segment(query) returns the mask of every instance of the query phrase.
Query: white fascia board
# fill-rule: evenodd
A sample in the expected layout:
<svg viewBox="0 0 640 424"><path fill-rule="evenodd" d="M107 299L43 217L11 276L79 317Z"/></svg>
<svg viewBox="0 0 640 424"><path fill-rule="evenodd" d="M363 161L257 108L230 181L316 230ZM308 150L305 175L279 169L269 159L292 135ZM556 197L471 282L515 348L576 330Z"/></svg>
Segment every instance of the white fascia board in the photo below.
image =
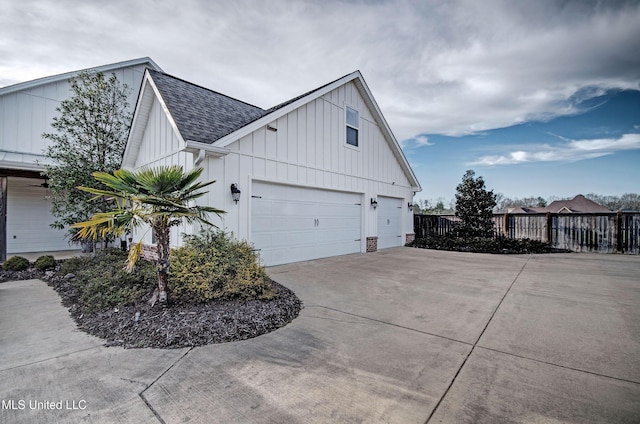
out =
<svg viewBox="0 0 640 424"><path fill-rule="evenodd" d="M66 81L76 76L83 71L88 70L105 73L117 69L140 65L148 63L151 68L159 71L163 71L151 58L147 57L141 58L94 67L41 78L11 85L6 87L0 88L0 95L8 94L14 92L28 89L53 82L62 81Z"/></svg>
<svg viewBox="0 0 640 424"><path fill-rule="evenodd" d="M55 163L49 158L44 155L30 153L0 150L0 168L34 171L44 171L47 165L55 165Z"/></svg>
<svg viewBox="0 0 640 424"><path fill-rule="evenodd" d="M44 172L46 167L30 163L13 162L7 161L0 161L0 168L16 170L29 171Z"/></svg>
<svg viewBox="0 0 640 424"><path fill-rule="evenodd" d="M216 146L212 144L204 143L191 140L186 140L186 146L184 150L191 153L198 154L202 151L208 156L212 156L217 158L226 156L232 151L227 148Z"/></svg>
<svg viewBox="0 0 640 424"><path fill-rule="evenodd" d="M150 75L146 70L145 75L147 76L150 87L152 87L154 93L157 99L161 106L163 111L167 118L173 130L184 148L187 145L179 130L176 123L171 114L158 89ZM149 104L149 109L151 106Z"/></svg>
<svg viewBox="0 0 640 424"><path fill-rule="evenodd" d="M356 71L320 89L313 92L306 96L299 99L294 102L279 109L221 138L213 144L219 147L225 147L234 142L281 117L305 104L309 103L314 100L360 76L360 72Z"/></svg>
<svg viewBox="0 0 640 424"><path fill-rule="evenodd" d="M145 102L143 99L150 95L148 89L148 81L149 77L146 71L143 79L141 88L136 103L127 141L123 155L122 166L126 168L132 167L135 162L135 157L131 158L133 154L132 151L137 153L142 140L142 135L144 131L144 127L140 128L141 124L143 127L147 122L152 101Z"/></svg>
<svg viewBox="0 0 640 424"><path fill-rule="evenodd" d="M404 154L401 147L383 115L372 94L362 76L358 70L358 76L356 86L360 91L371 109L375 112L376 120L382 128L384 134L387 135L389 142L394 150L395 155L408 176L414 192L419 192L423 190Z"/></svg>
<svg viewBox="0 0 640 424"><path fill-rule="evenodd" d="M153 103L152 96L158 101L166 117L184 150L186 143L179 130L155 83L149 73L145 71L141 90L138 98L129 136L123 157L123 167L130 168L134 166L136 157L138 152Z"/></svg>

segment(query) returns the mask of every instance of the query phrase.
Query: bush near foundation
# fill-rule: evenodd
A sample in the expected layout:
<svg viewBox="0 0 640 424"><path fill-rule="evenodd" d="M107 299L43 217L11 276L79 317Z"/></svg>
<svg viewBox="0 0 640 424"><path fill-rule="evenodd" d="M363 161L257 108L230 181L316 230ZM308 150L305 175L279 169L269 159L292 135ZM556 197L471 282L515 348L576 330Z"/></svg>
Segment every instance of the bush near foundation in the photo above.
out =
<svg viewBox="0 0 640 424"><path fill-rule="evenodd" d="M252 248L248 243L236 240L222 232L205 231L197 235L184 235L184 246L171 251L170 259L171 267L169 273L169 288L174 301L200 303L215 300L255 299L264 300L273 299L277 294Z"/></svg>
<svg viewBox="0 0 640 424"><path fill-rule="evenodd" d="M39 271L44 271L53 269L56 267L57 263L55 259L52 255L44 255L37 258L34 264L34 267Z"/></svg>
<svg viewBox="0 0 640 424"><path fill-rule="evenodd" d="M13 256L4 262L3 267L2 265L3 270L8 271L22 271L27 270L30 266L30 262L26 258L19 256Z"/></svg>

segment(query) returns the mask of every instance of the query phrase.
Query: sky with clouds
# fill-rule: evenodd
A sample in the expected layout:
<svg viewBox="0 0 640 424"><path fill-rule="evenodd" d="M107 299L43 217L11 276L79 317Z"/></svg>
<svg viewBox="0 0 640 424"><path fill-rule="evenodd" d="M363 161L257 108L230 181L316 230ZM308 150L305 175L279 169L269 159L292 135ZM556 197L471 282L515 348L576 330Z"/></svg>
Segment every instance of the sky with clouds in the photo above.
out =
<svg viewBox="0 0 640 424"><path fill-rule="evenodd" d="M594 0L559 1L465 0L441 1L379 0L363 1L314 0L226 1L208 0L111 0L107 2L87 0L0 0L0 87L45 76L149 55L165 72L265 108L270 107L354 71L359 68L424 188L417 198L451 200L465 169L474 169L494 191L513 197L542 196L569 196L580 193L620 194L640 191L637 167L640 155L640 1Z"/></svg>

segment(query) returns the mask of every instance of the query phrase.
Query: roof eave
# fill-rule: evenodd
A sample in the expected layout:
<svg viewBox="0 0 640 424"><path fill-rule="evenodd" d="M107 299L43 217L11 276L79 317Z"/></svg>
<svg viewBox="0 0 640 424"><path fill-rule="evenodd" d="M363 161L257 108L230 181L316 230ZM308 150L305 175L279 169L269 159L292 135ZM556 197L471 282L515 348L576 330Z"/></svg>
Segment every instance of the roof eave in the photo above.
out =
<svg viewBox="0 0 640 424"><path fill-rule="evenodd" d="M186 145L184 149L186 152L193 153L201 157L203 157L199 155L204 155L219 158L228 155L231 151L230 149L213 145L208 143L204 143L196 141L190 140L186 140Z"/></svg>
<svg viewBox="0 0 640 424"><path fill-rule="evenodd" d="M21 170L38 172L42 172L46 170L45 166L33 163L9 161L0 160L0 168L16 170Z"/></svg>
<svg viewBox="0 0 640 424"><path fill-rule="evenodd" d="M24 152L0 150L0 168L7 169L40 172L45 171L47 166L52 165L56 165L54 161L43 154Z"/></svg>
<svg viewBox="0 0 640 424"><path fill-rule="evenodd" d="M64 73L40 78L0 88L0 96L18 91L24 90L53 82L62 81L66 81L76 76L83 71L90 70L105 73L116 69L148 63L152 69L163 71L150 57L141 58L120 62L68 72Z"/></svg>
<svg viewBox="0 0 640 424"><path fill-rule="evenodd" d="M256 120L241 128L215 141L213 144L219 147L225 147L234 142L296 109L351 81L355 81L356 86L365 100L370 109L374 112L375 118L392 148L394 155L399 161L408 178L413 192L421 192L422 188L408 162L397 140L393 134L374 98L372 94L368 88L360 71L356 71L321 88L312 92L305 96Z"/></svg>
<svg viewBox="0 0 640 424"><path fill-rule="evenodd" d="M146 70L136 105L131 127L129 135L123 156L122 168L134 168L135 162L142 140L144 133L144 129L149 118L154 98L159 102L173 130L182 146L187 146L172 116L151 76Z"/></svg>

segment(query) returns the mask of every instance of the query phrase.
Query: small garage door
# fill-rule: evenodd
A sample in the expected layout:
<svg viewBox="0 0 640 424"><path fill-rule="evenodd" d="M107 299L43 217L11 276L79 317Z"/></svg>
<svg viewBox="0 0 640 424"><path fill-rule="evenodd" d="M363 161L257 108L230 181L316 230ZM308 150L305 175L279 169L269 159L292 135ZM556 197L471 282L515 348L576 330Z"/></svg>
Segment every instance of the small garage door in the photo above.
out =
<svg viewBox="0 0 640 424"><path fill-rule="evenodd" d="M255 181L252 186L251 213L251 239L265 265L274 265L360 252L361 248L361 194L342 192L274 184Z"/></svg>
<svg viewBox="0 0 640 424"><path fill-rule="evenodd" d="M402 199L391 198L379 196L377 199L378 203L377 213L378 213L377 225L378 231L378 238L377 245L378 249L401 246L403 245L401 220L402 212Z"/></svg>
<svg viewBox="0 0 640 424"><path fill-rule="evenodd" d="M40 185L44 180L13 177L9 177L7 185L7 219L6 223L7 253L17 253L65 250L72 248L65 238L65 231L50 228L50 224L55 220L50 214L51 204L45 197L51 193Z"/></svg>

